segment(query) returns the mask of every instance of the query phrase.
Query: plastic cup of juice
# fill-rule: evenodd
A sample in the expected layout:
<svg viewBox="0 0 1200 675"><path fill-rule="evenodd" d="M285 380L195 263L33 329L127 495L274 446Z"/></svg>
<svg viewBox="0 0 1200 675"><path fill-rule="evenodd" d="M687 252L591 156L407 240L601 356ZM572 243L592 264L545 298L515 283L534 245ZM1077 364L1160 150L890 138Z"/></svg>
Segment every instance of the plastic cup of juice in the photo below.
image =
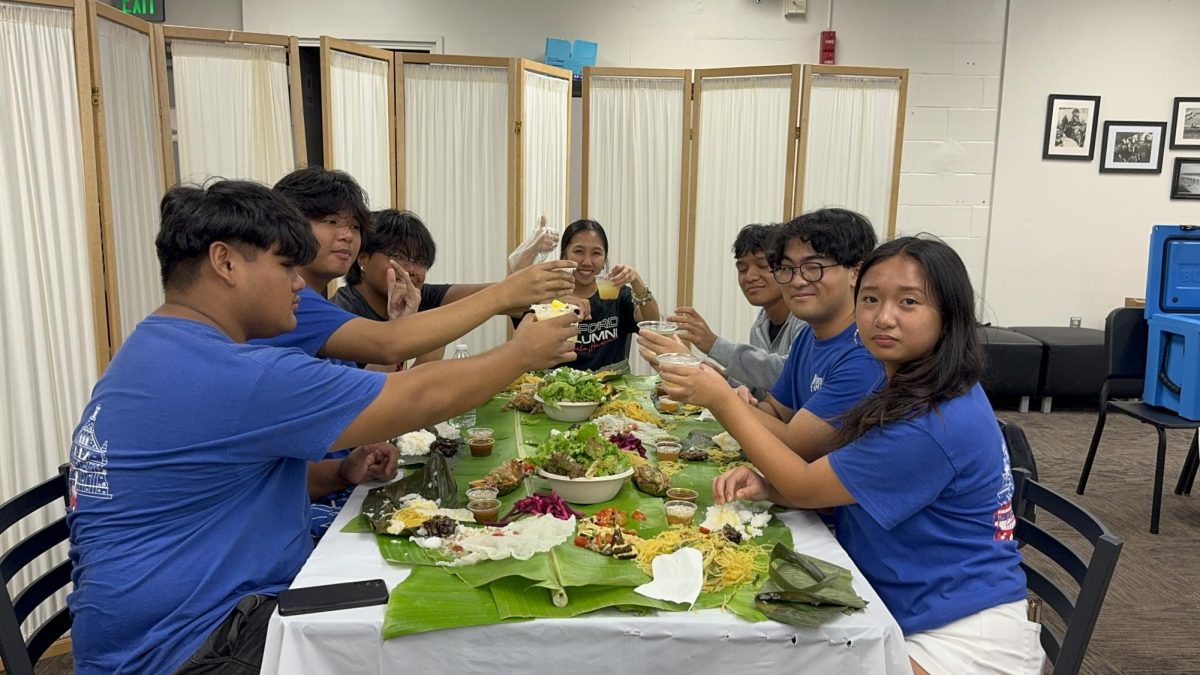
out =
<svg viewBox="0 0 1200 675"><path fill-rule="evenodd" d="M616 300L619 296L619 287L613 284L610 278L606 275L596 275L595 280L600 299L605 300Z"/></svg>
<svg viewBox="0 0 1200 675"><path fill-rule="evenodd" d="M687 525L692 523L698 505L687 501L673 500L665 503L664 508L668 524L673 525Z"/></svg>
<svg viewBox="0 0 1200 675"><path fill-rule="evenodd" d="M564 314L578 312L579 307L573 304L563 302L558 300L555 300L550 303L530 305L538 321L555 318ZM577 336L572 336L568 341L573 343L577 341Z"/></svg>
<svg viewBox="0 0 1200 675"><path fill-rule="evenodd" d="M472 513L477 523L484 524L488 524L496 522L499 518L500 500L494 499L488 499L473 501L468 504L468 508Z"/></svg>

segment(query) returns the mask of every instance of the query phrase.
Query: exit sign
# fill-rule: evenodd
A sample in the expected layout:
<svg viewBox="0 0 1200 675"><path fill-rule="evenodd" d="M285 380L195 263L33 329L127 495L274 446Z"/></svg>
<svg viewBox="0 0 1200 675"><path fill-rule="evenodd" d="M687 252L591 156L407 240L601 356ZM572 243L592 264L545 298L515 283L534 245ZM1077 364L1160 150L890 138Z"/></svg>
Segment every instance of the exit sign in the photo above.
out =
<svg viewBox="0 0 1200 675"><path fill-rule="evenodd" d="M109 4L125 13L150 22L164 22L165 18L164 9L165 0L109 0Z"/></svg>

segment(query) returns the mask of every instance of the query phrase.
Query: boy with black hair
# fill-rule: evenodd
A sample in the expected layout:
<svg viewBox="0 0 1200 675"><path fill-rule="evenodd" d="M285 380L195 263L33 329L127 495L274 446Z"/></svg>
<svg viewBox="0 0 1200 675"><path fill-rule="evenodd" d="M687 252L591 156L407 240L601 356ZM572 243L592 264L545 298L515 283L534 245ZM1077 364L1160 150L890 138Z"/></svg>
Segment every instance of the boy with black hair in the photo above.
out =
<svg viewBox="0 0 1200 675"><path fill-rule="evenodd" d="M348 363L396 364L421 355L461 337L494 315L507 314L570 292L573 287L568 276L557 270L575 265L566 261L553 261L528 267L453 304L383 322L357 317L325 299L323 293L329 283L347 273L359 255L363 231L372 227L364 192L347 173L311 166L288 174L273 189L307 212L320 247L313 261L297 269L306 283L296 315L298 326L296 330L262 342L274 346L299 348L312 355ZM407 275L398 264L392 269L401 284ZM402 299L392 293L394 302Z"/></svg>
<svg viewBox="0 0 1200 675"><path fill-rule="evenodd" d="M882 367L856 338L854 322L854 288L859 264L878 242L869 220L856 212L838 208L827 208L804 214L776 228L767 251L774 278L781 286L783 298L792 314L806 322L792 346L780 376L765 400L757 402L759 420L775 435L806 460L813 461L831 450L840 417L885 380ZM646 331L640 338L649 345L662 344Z"/></svg>
<svg viewBox="0 0 1200 675"><path fill-rule="evenodd" d="M306 219L279 194L253 182L221 181L204 188L176 187L163 196L157 245L166 301L132 331L95 387L72 439L69 522L74 591L69 595L75 671L79 673L172 672L255 672L261 661L267 625L278 591L287 588L313 548L307 525L306 466L332 448L355 447L417 429L481 404L523 372L572 360L570 317L522 325L511 342L478 356L388 375L330 364L292 349L276 349L246 343L294 329L302 282L296 266L310 264L319 248Z"/></svg>
<svg viewBox="0 0 1200 675"><path fill-rule="evenodd" d="M749 343L737 343L715 334L696 308L679 306L667 319L680 327L676 336L688 341L722 367L732 386L746 385L755 399L764 400L783 370L787 355L804 322L790 312L779 285L774 279L767 255L775 225L749 224L739 231L731 248L733 254L739 287L747 301L760 310L750 330ZM640 345L640 350L647 359L653 362L657 351ZM684 345L680 344L670 349L677 351Z"/></svg>

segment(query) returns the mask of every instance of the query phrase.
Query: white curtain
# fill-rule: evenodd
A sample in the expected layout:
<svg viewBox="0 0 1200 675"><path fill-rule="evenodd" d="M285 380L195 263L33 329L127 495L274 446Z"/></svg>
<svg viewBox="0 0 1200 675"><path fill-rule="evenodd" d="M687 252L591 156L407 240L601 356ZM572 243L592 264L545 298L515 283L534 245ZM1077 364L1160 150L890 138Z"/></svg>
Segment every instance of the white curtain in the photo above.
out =
<svg viewBox="0 0 1200 675"><path fill-rule="evenodd" d="M524 153L523 220L521 224L522 238L529 236L537 229L540 216L545 215L547 225L561 232L568 222L567 200L569 161L568 147L570 135L569 119L570 111L571 81L526 70L524 81L524 107L522 139ZM554 258L548 253L537 256L539 262Z"/></svg>
<svg viewBox="0 0 1200 675"><path fill-rule="evenodd" d="M507 259L508 155L508 69L503 67L404 64L404 133L406 208L416 213L428 226L438 245L437 260L427 279L435 283L481 283L498 281L505 276ZM500 317L491 319L464 339L474 355L506 341L508 320Z"/></svg>
<svg viewBox="0 0 1200 675"><path fill-rule="evenodd" d="M328 124L332 139L333 159L328 166L345 171L354 177L367 193L372 209L390 208L392 204L392 157L389 144L390 110L388 93L390 74L389 62L330 49L330 106L332 117Z"/></svg>
<svg viewBox="0 0 1200 675"><path fill-rule="evenodd" d="M5 449L4 469L0 472L0 500L6 500L56 474L59 465L67 460L72 431L86 403L97 372L95 345L99 338L93 323L92 303L96 293L91 284L82 153L73 40L73 11L0 2L0 156L0 223L4 224L5 240L0 249L0 355L0 441ZM63 513L58 505L6 533L0 545L7 550L19 536L26 536ZM28 585L34 574L17 575L16 588ZM31 566L36 575L49 569L44 559ZM32 619L41 622L49 615L43 608Z"/></svg>
<svg viewBox="0 0 1200 675"><path fill-rule="evenodd" d="M893 167L900 83L898 78L820 75L813 78L808 110L808 140L803 189L803 210L807 211L834 206L850 209L866 215L871 221L881 242L887 238L892 191Z"/></svg>
<svg viewBox="0 0 1200 675"><path fill-rule="evenodd" d="M158 208L163 181L154 79L150 66L150 41L147 35L98 16L97 26L107 151L108 187L111 198L121 336L126 338L140 320L159 306L164 300L154 244L159 222Z"/></svg>
<svg viewBox="0 0 1200 675"><path fill-rule="evenodd" d="M627 264L637 269L657 299L664 316L675 310L678 293L680 199L682 188L684 101L684 79L603 76L590 79L588 144L589 157L586 175L588 194L588 217L602 223L610 238L610 264ZM634 352L630 362L637 373L648 373L650 368Z"/></svg>
<svg viewBox="0 0 1200 675"><path fill-rule="evenodd" d="M784 220L788 146L795 141L790 119L791 74L703 79L701 90L699 132L693 152L698 152L696 199L693 303L719 336L745 342L758 309L749 305L738 288L731 246L740 227L752 223L775 223Z"/></svg>
<svg viewBox="0 0 1200 675"><path fill-rule="evenodd" d="M226 44L172 39L171 48L181 183L202 183L210 177L253 180L270 185L295 168L286 50L282 47L241 44Z"/></svg>

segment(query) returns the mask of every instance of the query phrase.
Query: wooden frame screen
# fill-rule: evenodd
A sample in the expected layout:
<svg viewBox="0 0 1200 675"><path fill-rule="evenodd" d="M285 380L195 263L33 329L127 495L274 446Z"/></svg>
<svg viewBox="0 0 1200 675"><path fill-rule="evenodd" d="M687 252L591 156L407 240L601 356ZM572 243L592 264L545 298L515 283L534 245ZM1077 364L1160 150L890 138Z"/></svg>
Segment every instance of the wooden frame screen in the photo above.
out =
<svg viewBox="0 0 1200 675"><path fill-rule="evenodd" d="M531 72L566 81L565 95L564 99L566 115L564 134L565 140L564 172L562 178L564 220L569 217L570 207L571 80L572 71L524 59L515 59L511 71L514 76L510 90L510 101L514 105L517 121L513 128L515 159L510 174L514 175L512 196L513 212L509 228L508 251L515 249L525 237L525 188L527 160L522 132L529 134L529 125L526 121L525 96L526 73ZM559 228L565 227L567 222L551 224Z"/></svg>
<svg viewBox="0 0 1200 675"><path fill-rule="evenodd" d="M395 159L397 151L396 108L397 101L395 60L391 51L327 36L321 36L320 44L322 120L324 165L328 168L342 169L354 176L356 167L346 165L344 158L339 158L334 146L333 131L334 124L332 102L331 52L340 52L387 63L388 115L389 124L388 137L388 180L390 188L389 199L392 205L398 204L397 165ZM378 200L372 195L372 208L381 208Z"/></svg>

